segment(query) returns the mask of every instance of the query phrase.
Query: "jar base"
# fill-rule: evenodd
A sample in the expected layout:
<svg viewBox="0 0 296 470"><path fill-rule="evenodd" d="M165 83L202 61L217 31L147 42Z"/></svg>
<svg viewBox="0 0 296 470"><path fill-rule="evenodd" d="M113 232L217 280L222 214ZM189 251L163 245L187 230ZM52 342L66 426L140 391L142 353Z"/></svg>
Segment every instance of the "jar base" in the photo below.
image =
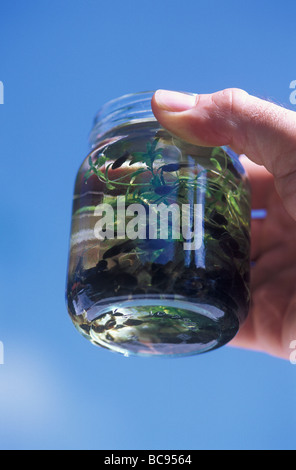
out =
<svg viewBox="0 0 296 470"><path fill-rule="evenodd" d="M181 296L167 296L163 297L157 296L136 296L131 299L122 297L107 299L94 305L87 313L87 324L76 324L77 328L94 344L128 356L132 355L145 356L186 356L199 354L219 348L229 342L236 334L240 326L235 312L214 306L209 303L189 302Z"/></svg>

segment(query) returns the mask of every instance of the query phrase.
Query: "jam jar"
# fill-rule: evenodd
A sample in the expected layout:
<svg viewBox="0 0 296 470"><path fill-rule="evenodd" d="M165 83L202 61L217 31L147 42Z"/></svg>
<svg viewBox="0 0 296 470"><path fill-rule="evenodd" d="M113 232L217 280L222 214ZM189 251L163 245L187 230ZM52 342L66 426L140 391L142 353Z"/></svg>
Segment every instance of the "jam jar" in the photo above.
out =
<svg viewBox="0 0 296 470"><path fill-rule="evenodd" d="M151 109L152 91L123 96L104 105L96 117L91 135L91 150L78 171L75 185L66 295L69 314L77 330L94 344L125 355L156 356L183 356L203 353L225 345L235 336L248 313L250 298L249 280L250 272L250 185L237 155L226 147L198 147L181 140L160 126Z"/></svg>

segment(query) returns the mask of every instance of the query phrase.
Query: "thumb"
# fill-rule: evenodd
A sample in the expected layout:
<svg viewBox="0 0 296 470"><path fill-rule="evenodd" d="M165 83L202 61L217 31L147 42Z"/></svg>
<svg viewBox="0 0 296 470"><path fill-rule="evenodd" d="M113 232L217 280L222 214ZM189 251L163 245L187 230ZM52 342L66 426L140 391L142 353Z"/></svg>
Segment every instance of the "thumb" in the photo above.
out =
<svg viewBox="0 0 296 470"><path fill-rule="evenodd" d="M288 211L296 220L296 113L292 111L255 97L242 90L236 89L228 89L211 94L201 95L186 94L162 90L158 90L154 95L152 101L152 108L155 116L162 126L177 136L190 143L203 146L217 146L228 145L239 154L245 154L256 163L265 166L274 176L277 189Z"/></svg>

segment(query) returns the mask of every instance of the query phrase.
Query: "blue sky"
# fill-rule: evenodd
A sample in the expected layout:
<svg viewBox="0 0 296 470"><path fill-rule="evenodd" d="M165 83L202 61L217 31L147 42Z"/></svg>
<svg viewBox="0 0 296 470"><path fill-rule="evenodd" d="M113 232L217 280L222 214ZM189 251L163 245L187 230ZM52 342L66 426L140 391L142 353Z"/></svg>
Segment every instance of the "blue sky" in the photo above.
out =
<svg viewBox="0 0 296 470"><path fill-rule="evenodd" d="M0 366L0 448L7 449L275 449L295 449L296 387L296 366L262 354L226 348L202 356L170 360L126 358L92 346L76 332L67 314L64 298L73 186L77 170L88 151L88 138L93 118L99 107L109 100L130 92L165 88L203 93L234 86L296 110L289 100L291 81L296 79L295 64L295 1L257 1L137 0L58 0L0 0L0 77L5 89L5 104L0 106L1 210L0 252L1 256L0 284L1 300L0 337L5 349L5 364Z"/></svg>

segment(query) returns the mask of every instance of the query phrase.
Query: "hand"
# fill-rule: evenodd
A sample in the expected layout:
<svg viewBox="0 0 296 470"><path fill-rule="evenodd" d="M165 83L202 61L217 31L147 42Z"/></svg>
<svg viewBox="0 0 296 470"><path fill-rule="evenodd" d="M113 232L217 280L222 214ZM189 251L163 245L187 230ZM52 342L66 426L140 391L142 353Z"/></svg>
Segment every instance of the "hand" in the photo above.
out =
<svg viewBox="0 0 296 470"><path fill-rule="evenodd" d="M241 90L229 89L209 95L193 95L158 90L152 100L152 109L159 122L172 133L193 144L208 146L217 146L228 145L238 154L248 155L242 161L249 175L252 187L253 196L252 207L268 210L266 219L252 221L252 258L255 262L251 275L252 305L249 317L231 344L236 346L265 352L278 357L288 359L291 353L290 345L296 338L296 113L252 96Z"/></svg>

